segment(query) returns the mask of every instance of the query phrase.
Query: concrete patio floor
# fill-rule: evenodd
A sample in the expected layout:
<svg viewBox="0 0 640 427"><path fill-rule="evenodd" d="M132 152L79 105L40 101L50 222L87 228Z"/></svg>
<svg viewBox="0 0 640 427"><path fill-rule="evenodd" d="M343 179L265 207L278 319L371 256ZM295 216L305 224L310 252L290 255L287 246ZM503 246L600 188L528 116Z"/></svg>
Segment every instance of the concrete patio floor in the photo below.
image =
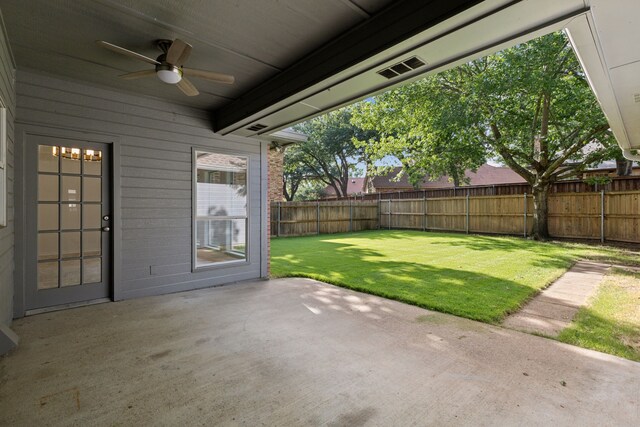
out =
<svg viewBox="0 0 640 427"><path fill-rule="evenodd" d="M283 279L234 284L224 287L85 307L17 320L12 326L21 337L21 347L0 361L0 425L392 425L640 425L640 364L511 330L446 315L304 279Z"/></svg>

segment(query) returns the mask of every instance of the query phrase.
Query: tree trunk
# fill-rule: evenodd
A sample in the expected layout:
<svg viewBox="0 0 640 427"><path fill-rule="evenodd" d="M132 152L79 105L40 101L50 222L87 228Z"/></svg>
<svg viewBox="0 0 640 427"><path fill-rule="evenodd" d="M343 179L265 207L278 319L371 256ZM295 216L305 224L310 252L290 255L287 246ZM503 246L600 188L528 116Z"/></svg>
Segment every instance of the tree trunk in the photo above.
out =
<svg viewBox="0 0 640 427"><path fill-rule="evenodd" d="M534 207L533 238L536 240L549 240L548 223L548 195L550 187L550 183L540 183L536 182L533 186Z"/></svg>

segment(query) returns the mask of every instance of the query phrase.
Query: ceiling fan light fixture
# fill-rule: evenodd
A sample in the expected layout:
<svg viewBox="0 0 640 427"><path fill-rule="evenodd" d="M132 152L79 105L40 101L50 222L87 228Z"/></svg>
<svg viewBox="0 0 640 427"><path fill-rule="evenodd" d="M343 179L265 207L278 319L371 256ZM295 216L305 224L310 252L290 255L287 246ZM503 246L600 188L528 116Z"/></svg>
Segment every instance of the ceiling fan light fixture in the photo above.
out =
<svg viewBox="0 0 640 427"><path fill-rule="evenodd" d="M165 83L170 84L175 84L179 83L182 79L182 70L179 68L174 66L161 64L156 67L156 74L159 79Z"/></svg>

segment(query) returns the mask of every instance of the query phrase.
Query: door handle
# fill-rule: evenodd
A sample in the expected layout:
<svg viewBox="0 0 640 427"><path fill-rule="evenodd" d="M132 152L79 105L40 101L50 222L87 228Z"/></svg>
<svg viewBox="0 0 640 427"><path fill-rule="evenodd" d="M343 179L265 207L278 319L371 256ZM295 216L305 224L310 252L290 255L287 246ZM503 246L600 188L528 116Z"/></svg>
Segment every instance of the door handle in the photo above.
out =
<svg viewBox="0 0 640 427"><path fill-rule="evenodd" d="M102 227L102 231L107 232L111 231L110 230L110 227L108 226L104 226L106 227Z"/></svg>

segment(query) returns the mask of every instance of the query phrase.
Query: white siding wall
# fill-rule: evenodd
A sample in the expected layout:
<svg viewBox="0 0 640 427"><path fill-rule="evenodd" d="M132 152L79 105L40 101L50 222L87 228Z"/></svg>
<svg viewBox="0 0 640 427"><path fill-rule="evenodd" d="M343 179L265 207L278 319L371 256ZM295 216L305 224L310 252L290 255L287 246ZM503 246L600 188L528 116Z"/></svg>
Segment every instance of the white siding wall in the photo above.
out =
<svg viewBox="0 0 640 427"><path fill-rule="evenodd" d="M5 36L3 25L0 19L0 94L7 108L7 188L8 192L7 199L8 210L7 215L7 227L0 228L0 323L7 325L11 322L12 317L14 257L14 129L15 104L16 100L14 83L15 75L15 66L12 60L8 41Z"/></svg>
<svg viewBox="0 0 640 427"><path fill-rule="evenodd" d="M122 251L118 254L121 264L121 297L125 298L171 292L260 277L261 249L261 168L263 164L260 143L251 139L216 135L211 131L207 112L148 98L134 96L26 71L19 70L17 86L17 121L26 128L34 125L114 136L114 143L120 146L119 164L121 169L119 193L122 211L113 213L122 219L122 235L114 237L122 240ZM249 265L191 273L192 241L192 147L242 154L249 158L249 216L250 240ZM172 90L176 89L158 83L158 90Z"/></svg>

